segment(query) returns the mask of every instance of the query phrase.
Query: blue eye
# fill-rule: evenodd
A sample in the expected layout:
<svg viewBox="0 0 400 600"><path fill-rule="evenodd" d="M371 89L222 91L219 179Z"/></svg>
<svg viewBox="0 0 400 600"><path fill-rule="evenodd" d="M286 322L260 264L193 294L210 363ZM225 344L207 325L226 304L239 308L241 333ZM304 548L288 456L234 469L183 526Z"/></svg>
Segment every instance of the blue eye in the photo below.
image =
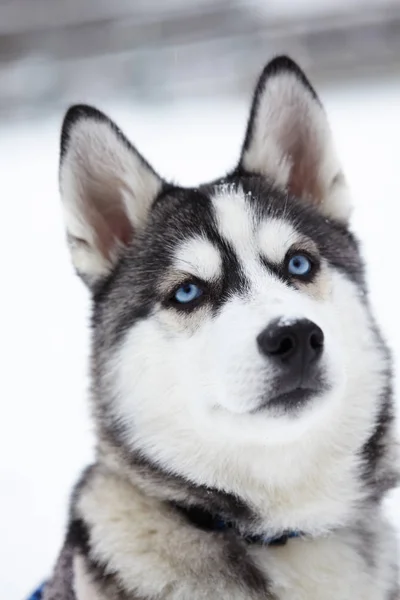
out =
<svg viewBox="0 0 400 600"><path fill-rule="evenodd" d="M313 266L309 258L302 254L294 254L290 259L288 265L288 271L291 275L296 276L304 276L309 275L311 271Z"/></svg>
<svg viewBox="0 0 400 600"><path fill-rule="evenodd" d="M187 304L192 302L198 298L203 294L203 290L197 285L193 283L185 283L178 288L175 293L173 298L177 303L182 304Z"/></svg>

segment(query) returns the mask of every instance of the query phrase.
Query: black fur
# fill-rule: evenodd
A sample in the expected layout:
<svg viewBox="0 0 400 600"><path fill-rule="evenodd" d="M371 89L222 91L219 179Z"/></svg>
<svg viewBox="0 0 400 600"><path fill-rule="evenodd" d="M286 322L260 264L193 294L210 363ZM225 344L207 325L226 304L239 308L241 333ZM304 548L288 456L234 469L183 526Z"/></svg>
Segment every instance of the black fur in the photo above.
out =
<svg viewBox="0 0 400 600"><path fill-rule="evenodd" d="M361 452L361 456L363 460L364 468L363 477L370 494L370 498L376 502L380 502L387 491L397 486L399 480L397 470L397 465L393 465L387 457L389 448L387 443L388 437L394 427L394 411L391 386L389 384L382 395L381 403L374 431L363 447ZM382 464L386 457L388 464Z"/></svg>

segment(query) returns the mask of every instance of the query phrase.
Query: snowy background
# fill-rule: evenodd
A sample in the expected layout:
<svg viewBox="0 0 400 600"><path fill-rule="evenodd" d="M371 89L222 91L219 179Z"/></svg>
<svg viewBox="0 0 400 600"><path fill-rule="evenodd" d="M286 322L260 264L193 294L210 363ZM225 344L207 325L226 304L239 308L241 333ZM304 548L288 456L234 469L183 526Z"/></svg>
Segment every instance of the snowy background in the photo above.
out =
<svg viewBox="0 0 400 600"><path fill-rule="evenodd" d="M22 600L33 587L49 574L63 538L68 498L72 486L83 467L91 460L93 441L87 407L88 293L73 273L66 246L57 185L59 131L63 110L57 108L27 120L3 117L0 121L1 234L0 245L2 284L0 304L0 365L0 597L6 600ZM400 218L400 69L385 76L326 81L317 87L325 104L354 197L353 227L363 241L373 303L386 336L394 352L396 368L400 372L399 259ZM127 100L86 97L114 119L162 175L190 185L218 176L235 164L244 132L249 100L249 93L214 98L209 94L200 99L186 96L183 102L165 102L156 106ZM400 492L395 492L389 500L387 508L400 533Z"/></svg>

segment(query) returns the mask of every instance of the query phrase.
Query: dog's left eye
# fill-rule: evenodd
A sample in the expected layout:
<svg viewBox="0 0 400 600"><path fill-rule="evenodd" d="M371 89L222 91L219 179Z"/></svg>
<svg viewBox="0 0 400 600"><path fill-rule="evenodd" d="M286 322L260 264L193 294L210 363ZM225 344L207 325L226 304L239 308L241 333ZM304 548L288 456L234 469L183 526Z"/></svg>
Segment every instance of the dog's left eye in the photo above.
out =
<svg viewBox="0 0 400 600"><path fill-rule="evenodd" d="M192 282L187 282L180 286L175 292L172 299L175 303L180 304L186 305L191 303L199 298L203 295L203 291L200 286Z"/></svg>
<svg viewBox="0 0 400 600"><path fill-rule="evenodd" d="M312 273L313 265L311 261L306 255L298 253L293 255L288 262L287 266L287 270L290 275L296 277L303 277L308 276Z"/></svg>

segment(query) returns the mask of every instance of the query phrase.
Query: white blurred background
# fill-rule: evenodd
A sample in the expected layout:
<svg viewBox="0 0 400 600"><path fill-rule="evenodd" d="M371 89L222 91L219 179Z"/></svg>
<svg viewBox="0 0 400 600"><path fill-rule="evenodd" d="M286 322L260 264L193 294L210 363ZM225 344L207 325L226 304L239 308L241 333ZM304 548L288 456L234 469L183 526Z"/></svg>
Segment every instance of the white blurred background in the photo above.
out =
<svg viewBox="0 0 400 600"><path fill-rule="evenodd" d="M69 492L81 469L91 460L93 442L87 407L87 375L89 295L73 273L66 247L57 184L59 131L64 109L72 102L91 102L110 114L162 175L188 185L218 176L235 164L244 132L252 87L263 64L279 51L291 54L311 76L326 107L354 197L353 227L363 241L373 304L394 352L397 371L400 366L399 270L400 206L400 1L374 0L259 0L230 2L226 0L167 1L151 0L68 0L0 0L0 138L1 226L0 365L0 598L22 600L50 571L63 538ZM389 514L400 530L400 493L394 493L388 503Z"/></svg>

